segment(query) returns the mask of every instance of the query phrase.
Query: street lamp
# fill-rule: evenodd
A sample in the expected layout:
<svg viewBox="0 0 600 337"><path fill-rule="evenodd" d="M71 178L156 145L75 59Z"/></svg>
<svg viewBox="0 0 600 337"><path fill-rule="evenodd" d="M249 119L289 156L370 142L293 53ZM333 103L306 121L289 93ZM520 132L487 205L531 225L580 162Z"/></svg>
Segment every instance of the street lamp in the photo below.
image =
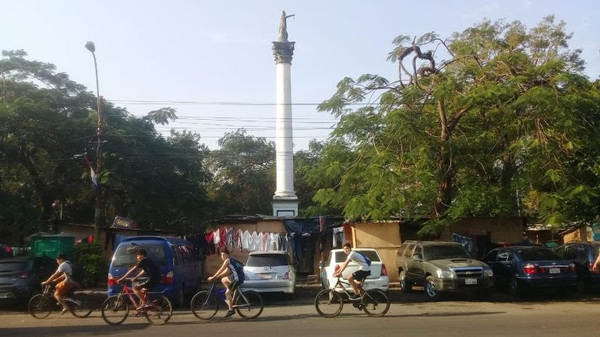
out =
<svg viewBox="0 0 600 337"><path fill-rule="evenodd" d="M97 122L96 165L95 172L92 166L91 168L93 174L99 175L101 168L101 156L100 152L102 124L102 98L99 94L99 87L97 63L95 53L95 46L92 41L88 41L85 45L86 49L92 53L94 63L96 84L97 100L97 108L98 118ZM102 196L99 182L95 181L94 183L95 197L94 229L94 239L96 242L99 240L100 230L102 223L101 209L102 203Z"/></svg>

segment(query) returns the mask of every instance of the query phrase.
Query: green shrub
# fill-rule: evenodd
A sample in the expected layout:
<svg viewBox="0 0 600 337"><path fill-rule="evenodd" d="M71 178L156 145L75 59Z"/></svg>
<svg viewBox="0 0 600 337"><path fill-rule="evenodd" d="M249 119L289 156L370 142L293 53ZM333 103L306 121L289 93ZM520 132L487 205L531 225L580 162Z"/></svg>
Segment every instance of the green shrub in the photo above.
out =
<svg viewBox="0 0 600 337"><path fill-rule="evenodd" d="M74 247L74 251L73 262L76 267L83 269L83 279L79 280L81 286L85 288L95 286L100 282L106 281L108 270L108 264L104 256L102 247L96 243L91 243L89 244L79 244Z"/></svg>

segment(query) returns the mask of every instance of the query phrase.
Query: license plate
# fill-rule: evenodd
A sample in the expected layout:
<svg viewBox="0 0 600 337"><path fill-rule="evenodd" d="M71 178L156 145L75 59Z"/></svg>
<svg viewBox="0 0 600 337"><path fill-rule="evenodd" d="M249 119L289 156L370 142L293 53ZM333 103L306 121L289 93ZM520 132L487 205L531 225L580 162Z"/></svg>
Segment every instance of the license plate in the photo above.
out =
<svg viewBox="0 0 600 337"><path fill-rule="evenodd" d="M559 274L560 272L560 268L549 268L549 273L552 274Z"/></svg>
<svg viewBox="0 0 600 337"><path fill-rule="evenodd" d="M465 284L468 285L476 285L477 283L477 279L473 278L469 278L465 279Z"/></svg>
<svg viewBox="0 0 600 337"><path fill-rule="evenodd" d="M270 279L273 277L269 274L261 274L259 275L261 279Z"/></svg>

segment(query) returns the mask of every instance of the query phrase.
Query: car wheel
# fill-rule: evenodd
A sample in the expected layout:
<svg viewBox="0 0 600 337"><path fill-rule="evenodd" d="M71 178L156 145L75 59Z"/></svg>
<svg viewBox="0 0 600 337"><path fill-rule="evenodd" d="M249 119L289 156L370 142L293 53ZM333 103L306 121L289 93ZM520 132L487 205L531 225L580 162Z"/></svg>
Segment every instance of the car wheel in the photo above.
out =
<svg viewBox="0 0 600 337"><path fill-rule="evenodd" d="M434 300L438 300L440 297L440 293L437 289L436 287L432 276L428 276L426 279L425 286L425 292L429 299Z"/></svg>
<svg viewBox="0 0 600 337"><path fill-rule="evenodd" d="M510 281L509 284L509 293L513 296L520 296L522 292L522 287L523 287L516 276L513 276Z"/></svg>
<svg viewBox="0 0 600 337"><path fill-rule="evenodd" d="M407 293L411 291L412 289L412 283L408 280L407 279L405 270L400 273L399 280L399 284L401 291Z"/></svg>

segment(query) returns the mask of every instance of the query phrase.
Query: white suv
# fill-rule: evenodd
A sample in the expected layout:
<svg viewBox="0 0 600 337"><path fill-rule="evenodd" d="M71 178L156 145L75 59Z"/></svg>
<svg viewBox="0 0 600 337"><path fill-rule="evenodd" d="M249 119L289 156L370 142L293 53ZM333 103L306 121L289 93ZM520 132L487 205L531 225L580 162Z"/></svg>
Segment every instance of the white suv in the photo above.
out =
<svg viewBox="0 0 600 337"><path fill-rule="evenodd" d="M388 291L389 287L389 279L386 267L377 251L371 248L353 248L353 251L357 251L367 256L372 262L370 267L371 271L371 275L365 280L365 289L379 289L383 291ZM333 249L330 252L321 272L321 280L323 288L333 288L338 278L333 277L334 272L340 269L347 257L343 249ZM358 269L358 265L354 262L350 262L342 274L342 279L347 279L352 273ZM344 286L347 290L352 291L351 286L345 283ZM338 288L337 292L342 292L342 290Z"/></svg>

